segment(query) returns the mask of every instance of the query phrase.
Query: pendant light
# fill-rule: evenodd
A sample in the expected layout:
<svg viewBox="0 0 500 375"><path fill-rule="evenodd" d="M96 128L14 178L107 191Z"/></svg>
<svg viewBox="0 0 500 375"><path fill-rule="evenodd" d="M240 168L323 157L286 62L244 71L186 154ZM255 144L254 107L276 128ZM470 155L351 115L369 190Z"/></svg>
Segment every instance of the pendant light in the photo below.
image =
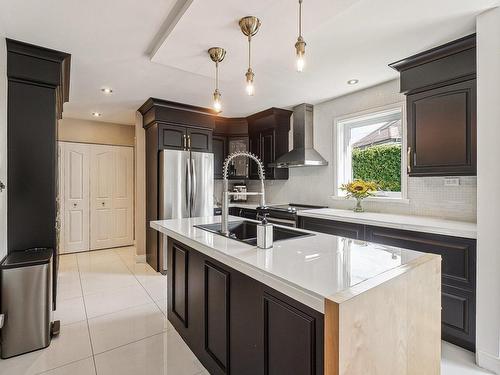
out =
<svg viewBox="0 0 500 375"><path fill-rule="evenodd" d="M248 95L254 95L254 77L255 75L251 67L251 40L254 35L256 35L261 25L261 21L257 17L253 16L248 16L240 19L239 24L240 28L243 33L248 39L248 69L245 75L246 79L246 91Z"/></svg>
<svg viewBox="0 0 500 375"><path fill-rule="evenodd" d="M302 4L303 0L299 0L299 27L298 25L299 35L297 41L295 44L297 63L297 70L298 72L302 72L305 64L305 59L304 57L306 44L302 36Z"/></svg>
<svg viewBox="0 0 500 375"><path fill-rule="evenodd" d="M212 61L215 62L216 69L215 84L215 90L213 96L214 101L213 102L213 107L216 112L221 112L222 108L221 98L221 94L218 87L219 83L219 64L225 58L226 52L223 48L219 47L213 47L208 50L208 52Z"/></svg>

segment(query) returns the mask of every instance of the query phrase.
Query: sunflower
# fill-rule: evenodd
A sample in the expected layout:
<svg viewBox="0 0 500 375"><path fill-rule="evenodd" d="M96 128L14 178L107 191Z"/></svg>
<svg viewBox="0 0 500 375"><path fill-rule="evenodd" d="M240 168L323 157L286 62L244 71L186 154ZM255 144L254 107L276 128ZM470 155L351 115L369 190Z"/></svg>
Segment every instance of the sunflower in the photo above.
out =
<svg viewBox="0 0 500 375"><path fill-rule="evenodd" d="M372 195L376 190L377 192L378 187L377 183L372 181L366 181L359 179L353 181L346 184L341 185L341 190L346 191L346 197L349 198L353 197L362 199Z"/></svg>

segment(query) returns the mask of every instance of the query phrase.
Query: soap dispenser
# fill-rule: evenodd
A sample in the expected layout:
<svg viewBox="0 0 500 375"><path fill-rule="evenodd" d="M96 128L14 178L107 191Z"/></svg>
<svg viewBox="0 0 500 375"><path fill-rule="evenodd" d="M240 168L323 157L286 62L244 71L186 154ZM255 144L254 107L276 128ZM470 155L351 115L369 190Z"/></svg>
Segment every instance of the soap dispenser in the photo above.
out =
<svg viewBox="0 0 500 375"><path fill-rule="evenodd" d="M265 215L261 222L262 223L257 224L257 247L263 249L268 249L273 247L273 225L267 221L267 217L266 219Z"/></svg>

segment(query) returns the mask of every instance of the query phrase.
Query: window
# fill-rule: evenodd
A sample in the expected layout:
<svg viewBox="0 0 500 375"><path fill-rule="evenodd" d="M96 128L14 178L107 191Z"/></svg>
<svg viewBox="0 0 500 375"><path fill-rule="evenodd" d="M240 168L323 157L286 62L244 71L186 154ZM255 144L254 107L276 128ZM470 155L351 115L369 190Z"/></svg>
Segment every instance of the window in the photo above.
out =
<svg viewBox="0 0 500 375"><path fill-rule="evenodd" d="M403 171L404 155L403 151L404 147L405 130L403 123L403 106L398 106L361 115L352 115L336 121L337 156L336 181L336 195L342 196L346 193L340 190L341 185L355 179L360 179L377 182L380 188L375 197L404 198L405 182L401 176L406 176Z"/></svg>

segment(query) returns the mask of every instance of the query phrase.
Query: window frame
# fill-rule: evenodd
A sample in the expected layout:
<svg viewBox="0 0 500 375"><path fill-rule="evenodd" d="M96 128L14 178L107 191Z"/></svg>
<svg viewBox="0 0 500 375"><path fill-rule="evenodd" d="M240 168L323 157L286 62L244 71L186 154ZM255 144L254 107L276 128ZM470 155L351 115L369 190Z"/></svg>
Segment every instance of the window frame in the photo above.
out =
<svg viewBox="0 0 500 375"><path fill-rule="evenodd" d="M375 196L367 198L368 200L381 201L388 200L386 201L409 203L407 192L408 181L407 170L407 135L406 102L399 102L391 104L372 108L347 114L334 118L333 125L333 151L332 153L334 161L333 166L333 191L332 198L337 199L345 199L345 195L342 195L339 190L342 181L346 172L346 168L344 146L346 138L346 130L345 123L359 121L369 116L374 116L381 115L387 112L396 111L400 111L401 115L401 130L402 134L401 145L401 196Z"/></svg>

